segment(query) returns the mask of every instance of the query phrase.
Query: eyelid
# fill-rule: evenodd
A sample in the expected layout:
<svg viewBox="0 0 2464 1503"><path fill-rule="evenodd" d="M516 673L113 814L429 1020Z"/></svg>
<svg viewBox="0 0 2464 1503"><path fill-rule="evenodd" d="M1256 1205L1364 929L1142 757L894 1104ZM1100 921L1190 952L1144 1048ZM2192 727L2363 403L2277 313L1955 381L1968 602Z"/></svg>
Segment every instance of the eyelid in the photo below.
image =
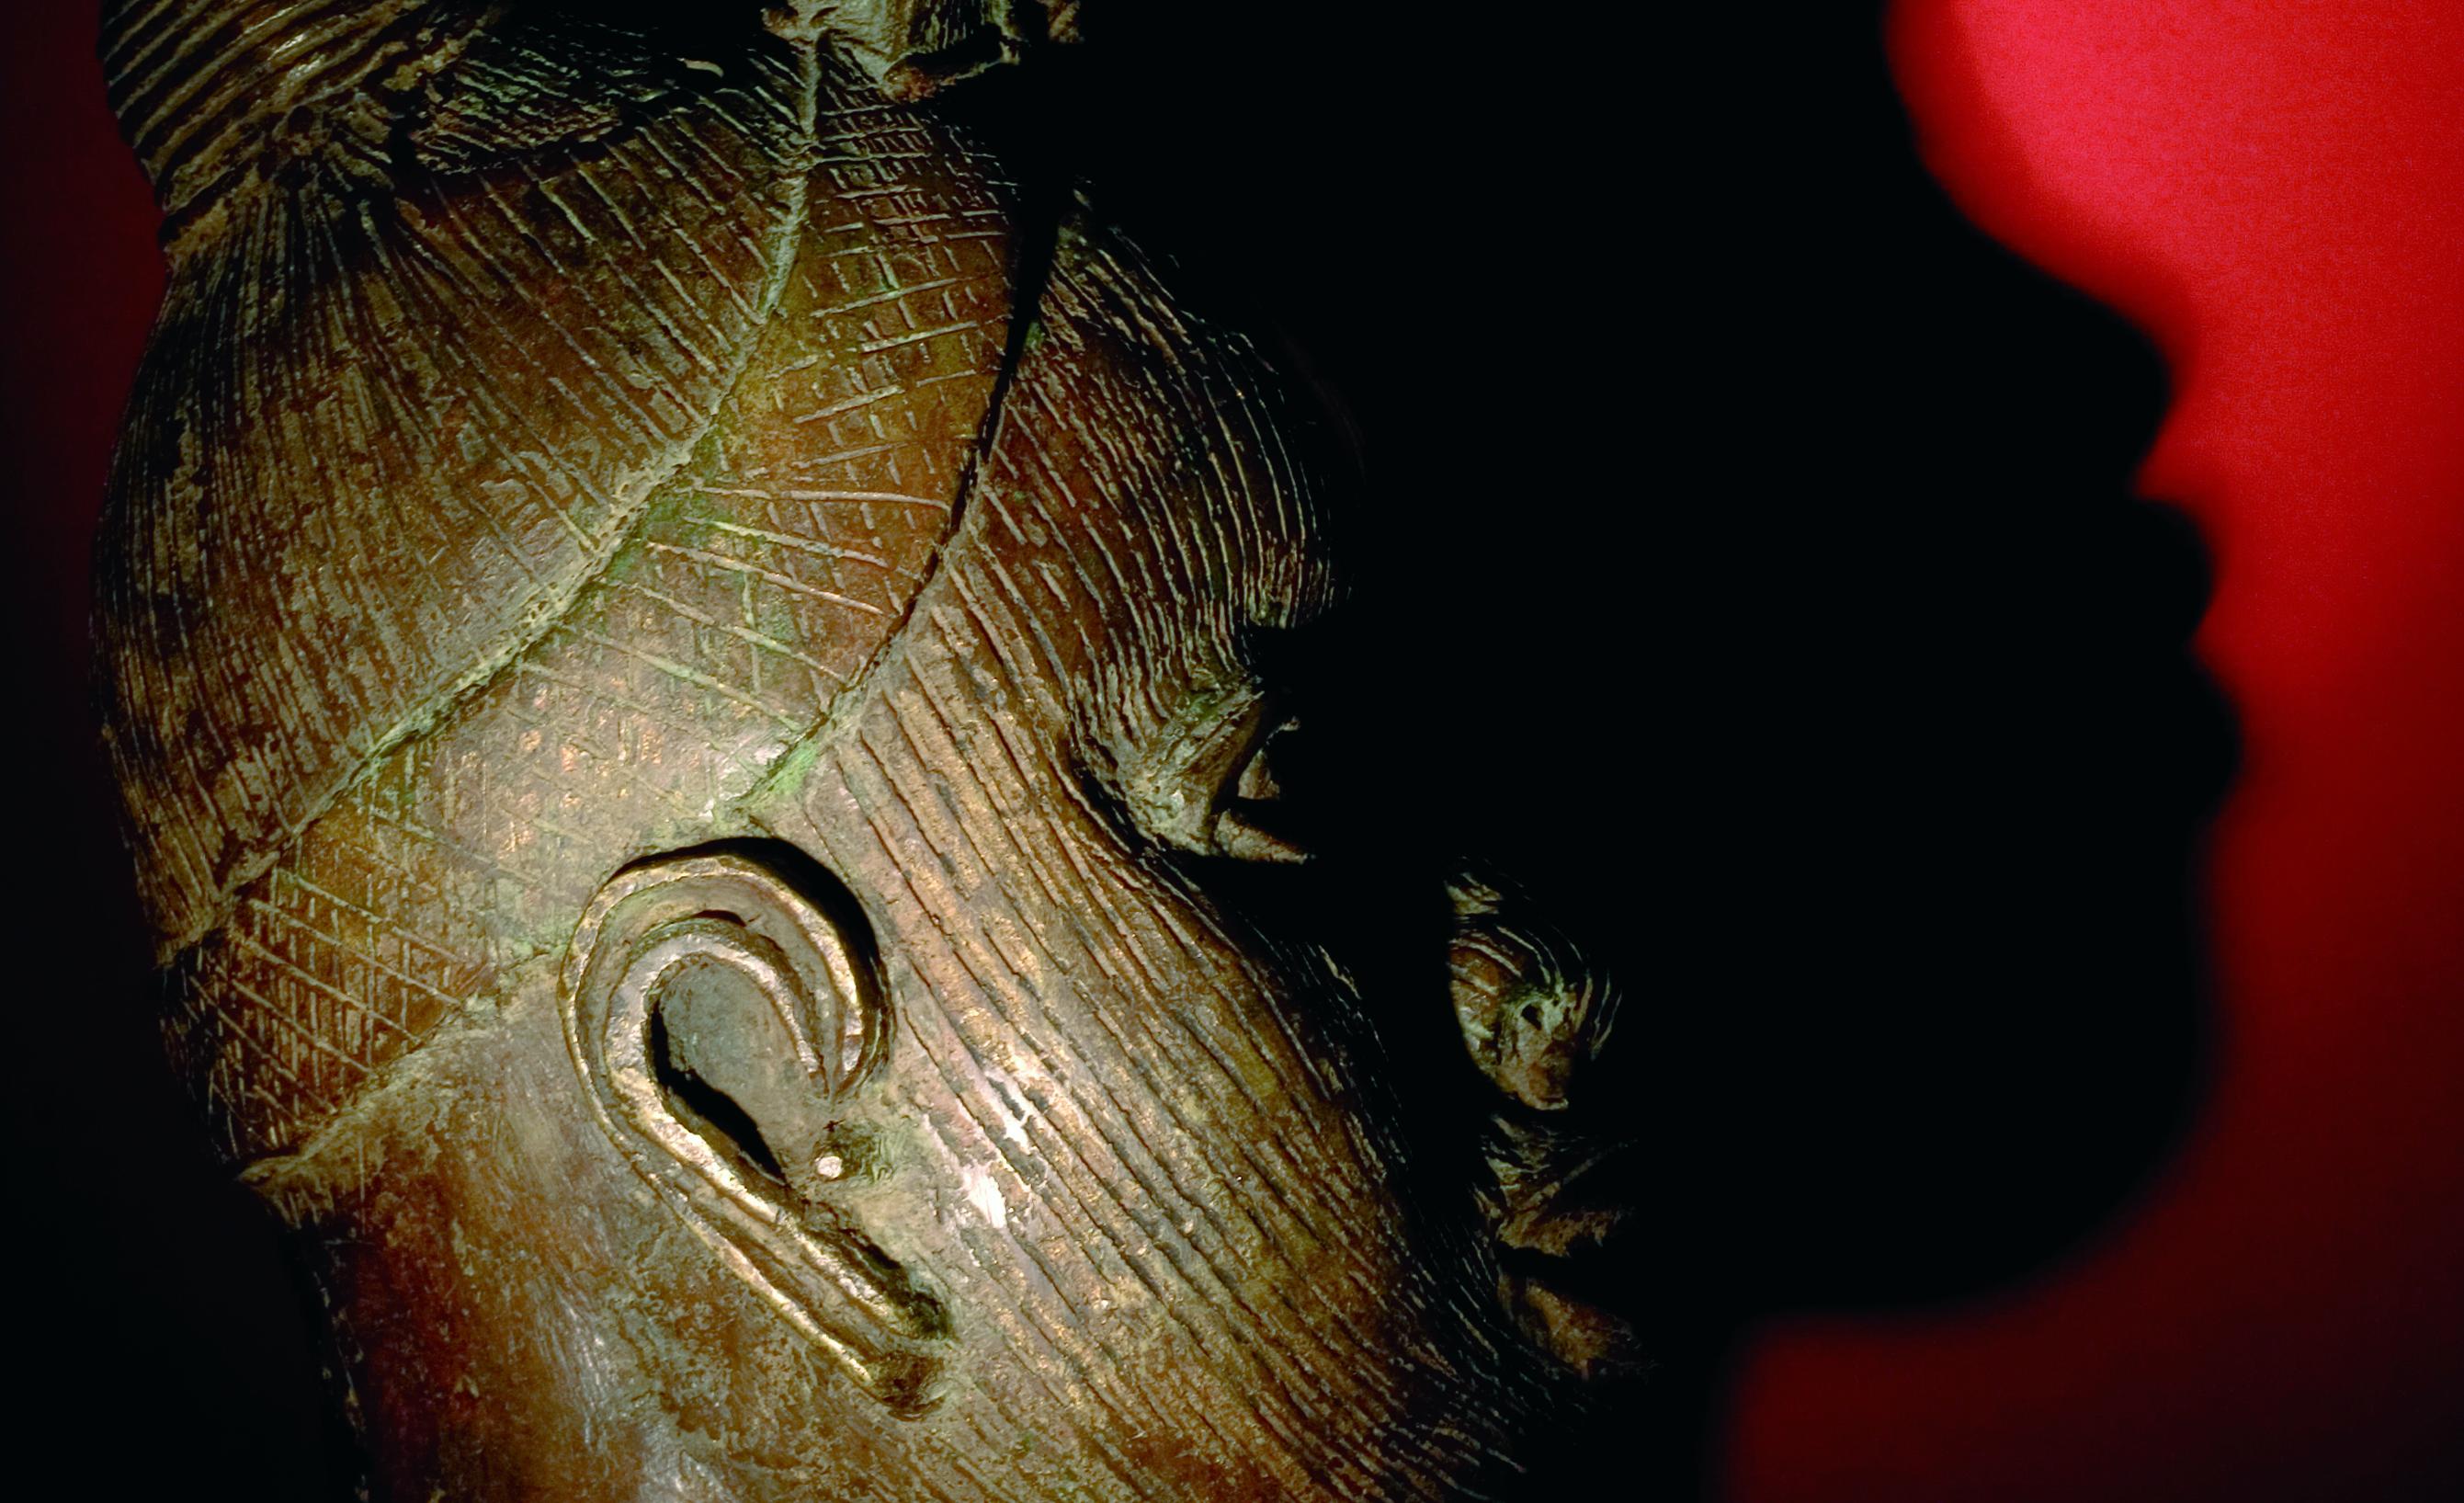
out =
<svg viewBox="0 0 2464 1503"><path fill-rule="evenodd" d="M1263 757L1275 736L1295 724L1263 684L1247 677L1210 693L1191 696L1175 717L1120 762L1119 790L1131 818L1142 833L1167 847L1194 853L1260 861L1295 862L1309 857L1303 849L1259 826L1249 812L1279 795Z"/></svg>

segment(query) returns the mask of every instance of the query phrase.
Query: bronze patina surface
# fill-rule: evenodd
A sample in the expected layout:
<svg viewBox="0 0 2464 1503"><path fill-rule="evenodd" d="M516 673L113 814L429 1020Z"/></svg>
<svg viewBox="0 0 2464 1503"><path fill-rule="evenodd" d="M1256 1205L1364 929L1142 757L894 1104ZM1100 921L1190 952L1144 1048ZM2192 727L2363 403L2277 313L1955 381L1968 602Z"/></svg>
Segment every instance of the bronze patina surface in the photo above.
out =
<svg viewBox="0 0 2464 1503"><path fill-rule="evenodd" d="M113 0L103 38L115 106L165 205L171 282L124 430L99 556L105 728L164 967L166 1038L223 1151L296 1231L377 1497L572 1499L1443 1499L1503 1489L1536 1434L1628 1356L1617 1321L1537 1272L1614 1223L1578 1192L1591 1150L1551 1126L1611 1026L1616 993L1503 882L1455 879L1452 944L1426 1003L1366 1002L1339 964L1224 898L1216 878L1309 859L1277 820L1273 752L1291 717L1254 643L1317 620L1347 593L1328 527L1346 466L1254 340L1195 308L1083 195L1027 188L937 106L944 86L1072 37L1076 9L1015 3L603 6L405 0ZM1463 1033L1463 1116L1497 1122L1441 1197L1414 1194L1381 1026L1403 1009Z"/></svg>

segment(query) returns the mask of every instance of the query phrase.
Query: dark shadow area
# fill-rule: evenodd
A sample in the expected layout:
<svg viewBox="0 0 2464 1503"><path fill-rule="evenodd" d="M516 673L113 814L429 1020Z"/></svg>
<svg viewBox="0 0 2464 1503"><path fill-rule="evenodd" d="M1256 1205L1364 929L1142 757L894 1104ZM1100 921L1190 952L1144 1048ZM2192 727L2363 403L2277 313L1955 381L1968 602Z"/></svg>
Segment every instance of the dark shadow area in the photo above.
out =
<svg viewBox="0 0 2464 1503"><path fill-rule="evenodd" d="M1628 1289L1661 1369L1585 1447L1551 1448L1531 1495L1584 1478L1638 1477L1651 1498L1705 1490L1727 1364L1756 1321L1792 1311L1932 1308L2024 1284L2123 1221L2196 1113L2209 1052L2193 859L2235 756L2230 716L2185 649L2209 594L2205 550L2185 520L2128 491L2168 397L2155 351L2110 312L2032 270L1965 222L1917 162L1882 57L1877 6L1770 23L1691 21L1580 37L1453 26L1422 8L1361 4L1274 26L1214 10L1124 7L1088 54L1018 84L1023 114L1203 296L1263 307L1356 442L1368 479L1345 547L1362 596L1312 662L1307 776L1343 813L1329 910L1398 954L1427 938L1426 887L1368 876L1481 851L1516 871L1607 958L1630 994L1613 1050L1631 1088L1592 1110L1644 1149L1627 1170L1645 1213L1595 1280ZM1397 1065L1448 1076L1439 1054L1403 1042Z"/></svg>
<svg viewBox="0 0 2464 1503"><path fill-rule="evenodd" d="M352 1495L349 1444L321 1396L304 1290L293 1285L272 1218L218 1166L160 1050L148 952L96 735L87 681L87 545L109 446L160 283L151 200L103 105L94 4L38 6L17 17L0 96L8 144L0 157L0 497L12 529L5 635L14 649L4 748L12 895L21 922L11 963L12 1034L6 1103L11 1189L0 1280L11 1300L12 1344L24 1360L9 1437L16 1452L46 1457L66 1481L36 1490L99 1499L244 1498L253 1503L328 1503Z"/></svg>

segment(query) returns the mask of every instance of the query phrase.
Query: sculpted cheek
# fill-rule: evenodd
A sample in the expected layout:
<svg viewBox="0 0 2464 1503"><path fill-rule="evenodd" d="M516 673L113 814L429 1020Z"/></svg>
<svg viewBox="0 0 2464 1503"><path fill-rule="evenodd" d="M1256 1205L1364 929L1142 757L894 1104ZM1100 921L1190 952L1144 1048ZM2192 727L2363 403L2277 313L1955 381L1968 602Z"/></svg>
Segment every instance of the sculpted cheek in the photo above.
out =
<svg viewBox="0 0 2464 1503"><path fill-rule="evenodd" d="M1459 1243L1417 1245L1394 1195L1394 1140L1353 1071L1362 1039L1345 1034L1357 1013L1322 967L1277 952L1211 903L1088 782L1062 718L1039 723L1020 707L1062 702L1052 687L1004 677L997 614L953 604L979 571L957 558L920 603L899 658L877 676L861 713L825 737L794 799L760 806L768 827L819 851L877 918L897 1014L890 1075L902 1105L898 1173L863 1193L856 1213L904 1265L930 1270L952 1313L955 1384L983 1384L986 1402L1067 1433L1177 1435L1177 1461L1219 1481L1263 1466L1290 1496L1375 1496L1400 1477L1433 1488L1480 1434L1537 1392L1482 1346L1501 1339L1487 1275Z"/></svg>

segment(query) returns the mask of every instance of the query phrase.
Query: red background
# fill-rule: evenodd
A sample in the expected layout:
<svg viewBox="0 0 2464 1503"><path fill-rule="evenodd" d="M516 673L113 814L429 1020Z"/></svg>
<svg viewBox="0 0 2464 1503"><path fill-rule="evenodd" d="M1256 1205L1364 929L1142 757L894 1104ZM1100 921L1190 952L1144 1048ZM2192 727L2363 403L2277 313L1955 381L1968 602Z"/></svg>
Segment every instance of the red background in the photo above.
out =
<svg viewBox="0 0 2464 1503"><path fill-rule="evenodd" d="M2239 722L2240 773L2213 834L2208 879L2216 984L2217 1070L2189 1143L2130 1219L2078 1262L1985 1304L1931 1315L1793 1320L1767 1330L1743 1365L1727 1419L1727 1483L1747 1500L2391 1499L2449 1494L2464 1472L2464 6L2273 0L1909 0L1895 16L1894 58L1930 165L1986 230L2138 320L2170 363L2177 397L2141 484L2193 515L2214 558L2214 597L2196 643ZM146 194L103 113L86 5L29 6L4 66L7 332L0 402L20 546L11 602L34 695L27 785L60 790L31 816L58 903L88 952L81 994L119 1054L105 1069L47 1076L26 1118L104 1144L105 1172L59 1175L69 1226L114 1232L48 1246L69 1291L110 1290L109 1310L63 1301L64 1339L98 1349L55 1370L169 1400L157 1444L218 1449L230 1476L258 1476L325 1441L275 1397L234 1389L221 1374L300 1386L302 1337L278 1282L271 1239L236 1194L210 1187L165 1081L117 1061L149 1057L143 1009L125 1006L142 964L82 725L86 545L120 402L161 281ZM33 1013L19 1043L39 1056L49 1024Z"/></svg>
<svg viewBox="0 0 2464 1503"><path fill-rule="evenodd" d="M1747 1500L2376 1499L2453 1495L2464 1480L2464 9L2448 0L2323 5L2288 0L1907 0L1893 16L1893 60L1928 164L1984 229L2128 315L2154 338L2171 368L2176 401L2139 478L2143 493L2187 508L2214 556L2214 596L2195 644L2239 718L2242 768L2213 832L2207 876L2216 981L2217 1072L2190 1141L2142 1210L2086 1261L1987 1307L1919 1320L1794 1323L1771 1332L1749 1359L1731 1416L1730 1484Z"/></svg>
<svg viewBox="0 0 2464 1503"><path fill-rule="evenodd" d="M11 1439L77 1469L68 1492L99 1498L247 1497L257 1503L349 1495L348 1444L322 1409L309 1332L267 1216L209 1160L195 1120L164 1066L146 991L150 961L96 745L88 692L88 559L111 443L164 279L151 195L103 104L94 4L47 0L12 9L0 72L0 484L9 505L7 639L19 645L0 744L6 746L20 926L13 945L7 1127L11 1149L10 1233L0 1240L0 1285L11 1292L13 1347L24 1368Z"/></svg>

